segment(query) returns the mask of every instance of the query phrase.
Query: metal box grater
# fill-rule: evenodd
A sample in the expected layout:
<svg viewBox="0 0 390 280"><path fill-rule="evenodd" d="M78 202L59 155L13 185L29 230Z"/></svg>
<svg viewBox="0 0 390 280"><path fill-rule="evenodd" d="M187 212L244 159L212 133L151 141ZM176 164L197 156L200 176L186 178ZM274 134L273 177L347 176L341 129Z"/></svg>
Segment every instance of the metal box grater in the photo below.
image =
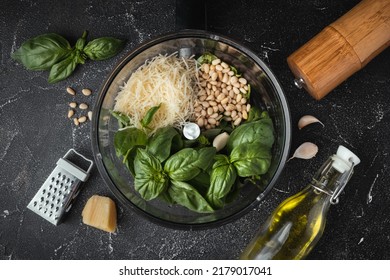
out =
<svg viewBox="0 0 390 280"><path fill-rule="evenodd" d="M57 161L57 165L43 184L39 190L30 202L27 207L28 208L53 224L58 225L61 221L66 213L70 210L74 200L79 193L81 182L85 182L88 178L93 165L93 162L74 150L75 149L70 149L64 156ZM79 159L83 159L84 163L89 163L87 170L83 169L71 161L70 160L71 156L75 156Z"/></svg>

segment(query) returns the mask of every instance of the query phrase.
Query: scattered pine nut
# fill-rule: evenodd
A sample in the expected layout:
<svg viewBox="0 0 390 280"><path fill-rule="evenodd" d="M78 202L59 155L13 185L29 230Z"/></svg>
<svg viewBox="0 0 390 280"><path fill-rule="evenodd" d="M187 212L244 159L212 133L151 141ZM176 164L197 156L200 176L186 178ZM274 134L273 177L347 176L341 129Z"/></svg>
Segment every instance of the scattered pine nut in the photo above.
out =
<svg viewBox="0 0 390 280"><path fill-rule="evenodd" d="M78 118L78 122L80 123L84 123L87 119L87 117L86 116L82 116Z"/></svg>
<svg viewBox="0 0 390 280"><path fill-rule="evenodd" d="M79 120L76 118L74 118L73 121L76 126L79 126Z"/></svg>
<svg viewBox="0 0 390 280"><path fill-rule="evenodd" d="M74 114L74 110L70 109L68 112L68 118L71 118Z"/></svg>
<svg viewBox="0 0 390 280"><path fill-rule="evenodd" d="M72 108L76 108L77 107L77 103L75 102L71 102L70 104L69 102L69 106Z"/></svg>
<svg viewBox="0 0 390 280"><path fill-rule="evenodd" d="M90 96L92 92L90 89L87 88L83 88L85 89L82 89L82 94L85 96Z"/></svg>
<svg viewBox="0 0 390 280"><path fill-rule="evenodd" d="M70 87L67 87L66 90L69 94L74 96L76 93L74 89Z"/></svg>
<svg viewBox="0 0 390 280"><path fill-rule="evenodd" d="M88 109L88 105L84 103L81 103L79 106L79 108L83 110Z"/></svg>
<svg viewBox="0 0 390 280"><path fill-rule="evenodd" d="M92 111L88 111L87 116L88 114L88 118L91 122L92 120Z"/></svg>

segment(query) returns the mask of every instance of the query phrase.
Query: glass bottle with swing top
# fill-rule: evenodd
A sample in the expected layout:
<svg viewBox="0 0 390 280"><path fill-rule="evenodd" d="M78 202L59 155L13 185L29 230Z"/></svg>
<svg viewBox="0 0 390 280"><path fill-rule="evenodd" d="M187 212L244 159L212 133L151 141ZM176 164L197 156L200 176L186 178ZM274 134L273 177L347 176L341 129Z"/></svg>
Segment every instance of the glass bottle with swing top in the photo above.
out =
<svg viewBox="0 0 390 280"><path fill-rule="evenodd" d="M330 205L338 203L340 195L353 173L354 167L360 163L360 159L348 149L343 146L339 146L336 154L329 157L328 159L317 172L310 183L300 192L288 198L280 204L262 226L256 235L241 255L240 259L304 259L311 251L323 234L326 222L326 216L329 209Z"/></svg>

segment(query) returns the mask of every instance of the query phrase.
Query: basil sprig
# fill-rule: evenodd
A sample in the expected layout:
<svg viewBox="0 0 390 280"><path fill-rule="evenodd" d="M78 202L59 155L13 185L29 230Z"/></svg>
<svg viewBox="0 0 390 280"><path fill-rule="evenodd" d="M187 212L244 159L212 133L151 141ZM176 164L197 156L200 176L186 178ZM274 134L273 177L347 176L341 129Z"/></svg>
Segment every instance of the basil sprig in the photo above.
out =
<svg viewBox="0 0 390 280"><path fill-rule="evenodd" d="M12 54L13 59L21 63L29 70L50 70L48 81L50 83L55 83L65 79L71 75L78 64L84 64L87 59L96 60L104 60L112 57L121 51L124 46L124 41L110 37L104 37L93 40L87 43L87 31L84 31L82 37L78 39L74 47L71 47L70 43L63 37L57 34L53 33L44 34L30 39L24 42L19 49Z"/></svg>

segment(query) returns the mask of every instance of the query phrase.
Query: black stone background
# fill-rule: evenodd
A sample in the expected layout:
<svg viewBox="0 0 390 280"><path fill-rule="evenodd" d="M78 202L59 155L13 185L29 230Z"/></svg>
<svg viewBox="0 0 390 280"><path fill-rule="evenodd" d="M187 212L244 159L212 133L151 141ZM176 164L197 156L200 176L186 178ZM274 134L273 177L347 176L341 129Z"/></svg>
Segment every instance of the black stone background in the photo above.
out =
<svg viewBox="0 0 390 280"><path fill-rule="evenodd" d="M81 0L75 1L23 0L1 0L0 5L0 259L236 259L265 219L282 200L301 189L326 159L341 143L356 152L362 160L341 198L339 205L331 208L323 237L310 255L308 259L390 259L389 182L389 133L390 53L387 49L361 71L349 79L321 101L316 101L303 91L293 87L293 77L286 63L286 57L360 1L356 0L273 1L269 0L207 1L208 30L219 33L237 40L254 51L271 68L283 87L290 107L293 126L291 152L303 141L312 141L318 144L320 153L312 160L292 160L288 162L280 179L271 193L256 209L232 223L208 230L188 231L170 229L151 223L118 203L118 230L113 235L82 225L81 212L88 198L94 194L113 196L95 168L65 222L56 228L25 207L55 166L56 162L71 146L91 158L90 122L77 128L66 117L69 102L73 100L80 102L85 101L93 106L99 89L114 66L130 51L147 40L175 30L175 0L149 1L124 1ZM59 33L74 43L84 30L89 30L89 38L111 36L127 40L125 50L110 60L82 65L65 81L52 85L47 83L47 72L31 72L11 60L10 55L27 39L49 31ZM325 128L306 133L298 130L296 125L300 117L310 113L325 123ZM79 92L86 86L95 92L88 99L80 94L73 98L64 91L69 84Z"/></svg>

